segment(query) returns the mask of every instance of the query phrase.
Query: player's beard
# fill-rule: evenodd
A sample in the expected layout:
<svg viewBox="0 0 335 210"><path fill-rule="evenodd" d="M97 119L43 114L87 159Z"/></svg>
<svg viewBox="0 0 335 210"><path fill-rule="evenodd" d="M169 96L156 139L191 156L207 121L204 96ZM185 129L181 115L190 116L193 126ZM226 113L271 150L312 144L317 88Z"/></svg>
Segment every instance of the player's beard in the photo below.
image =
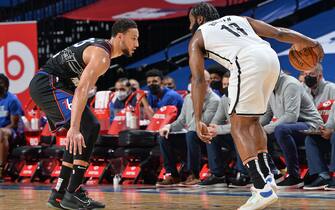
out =
<svg viewBox="0 0 335 210"><path fill-rule="evenodd" d="M196 32L200 25L196 22L193 24L193 26L191 30L192 35L194 35L195 31Z"/></svg>
<svg viewBox="0 0 335 210"><path fill-rule="evenodd" d="M129 53L131 52L126 48L124 48L123 50L122 48L123 55L128 56L126 57L130 57L133 55Z"/></svg>

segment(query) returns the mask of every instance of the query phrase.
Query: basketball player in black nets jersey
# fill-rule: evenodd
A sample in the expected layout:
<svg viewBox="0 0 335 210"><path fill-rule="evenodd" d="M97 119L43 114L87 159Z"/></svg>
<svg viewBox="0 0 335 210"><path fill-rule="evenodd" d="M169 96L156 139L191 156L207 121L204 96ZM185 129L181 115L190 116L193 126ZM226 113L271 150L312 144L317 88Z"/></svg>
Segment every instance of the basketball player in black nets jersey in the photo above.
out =
<svg viewBox="0 0 335 210"><path fill-rule="evenodd" d="M87 105L88 95L89 91L94 87L97 80L102 75L109 69L111 59L122 55L131 56L139 45L138 41L139 33L137 25L134 21L127 19L120 19L113 24L112 29L112 34L111 39L107 40L93 38L82 41L71 46L61 51L48 60L47 62L35 76L30 83L30 93L33 100L46 114L51 130L54 131L63 127L68 129L66 143L66 150L63 157L62 167L56 187L52 191L51 195L48 201L48 205L54 207L62 209L85 209L104 208L105 205L89 198L81 186L91 153L98 136L100 127L99 123Z"/></svg>
<svg viewBox="0 0 335 210"><path fill-rule="evenodd" d="M215 7L207 3L200 3L192 8L189 13L190 29L194 34L189 44L189 63L192 74L192 96L195 114L195 122L198 135L203 141L210 143L211 137L209 128L201 121L202 117L203 102L206 94L206 88L204 76L204 57L209 57L229 69L231 74L228 88L230 103L229 112L231 116L231 133L240 156L248 171L254 185L251 198L239 209L243 210L262 209L279 199L275 193L277 187L272 174L269 169L266 134L259 122L259 116L265 113L269 98L274 88L280 72L279 60L276 53L267 42L260 38L260 36L277 39L279 41L293 44L297 50L307 47L312 47L320 60L323 56L323 51L321 46L318 42L295 31L288 29L274 27L262 21L255 20L247 17L229 16L220 17Z"/></svg>

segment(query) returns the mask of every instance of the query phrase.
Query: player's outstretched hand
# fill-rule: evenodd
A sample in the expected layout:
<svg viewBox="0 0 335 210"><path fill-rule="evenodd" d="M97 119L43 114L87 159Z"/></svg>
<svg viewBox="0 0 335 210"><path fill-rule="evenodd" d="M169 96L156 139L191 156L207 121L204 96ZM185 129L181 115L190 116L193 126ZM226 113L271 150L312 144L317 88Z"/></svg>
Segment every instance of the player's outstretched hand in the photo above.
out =
<svg viewBox="0 0 335 210"><path fill-rule="evenodd" d="M312 49L316 55L318 59L318 62L321 62L323 59L324 55L324 51L322 45L317 41L312 39L306 42L298 43L293 44L295 50L300 51L304 49L305 48L312 48Z"/></svg>
<svg viewBox="0 0 335 210"><path fill-rule="evenodd" d="M207 125L204 123L200 121L196 123L196 129L198 137L204 142L210 144L212 139L212 137L209 132L208 129Z"/></svg>
<svg viewBox="0 0 335 210"><path fill-rule="evenodd" d="M78 152L81 156L82 152L82 148L84 147L85 149L86 147L85 143L84 138L80 132L81 131L71 128L70 128L67 133L66 142L66 150L68 150L70 154L76 155L78 150Z"/></svg>
<svg viewBox="0 0 335 210"><path fill-rule="evenodd" d="M316 43L312 48L315 53L316 53L319 60L317 61L321 62L323 59L324 55L324 51L322 45L318 42L316 42Z"/></svg>

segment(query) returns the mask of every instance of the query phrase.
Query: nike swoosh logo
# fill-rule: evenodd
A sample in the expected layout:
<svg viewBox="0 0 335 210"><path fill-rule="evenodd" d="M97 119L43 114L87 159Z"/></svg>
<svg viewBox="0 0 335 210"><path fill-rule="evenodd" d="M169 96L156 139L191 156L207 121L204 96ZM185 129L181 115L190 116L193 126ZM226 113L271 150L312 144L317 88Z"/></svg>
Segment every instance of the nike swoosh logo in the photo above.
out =
<svg viewBox="0 0 335 210"><path fill-rule="evenodd" d="M269 197L274 193L272 192L274 191L270 190L265 192L260 192L260 195L265 198Z"/></svg>
<svg viewBox="0 0 335 210"><path fill-rule="evenodd" d="M82 200L76 196L73 196L87 206L91 205L90 204L90 201L86 201L86 202Z"/></svg>

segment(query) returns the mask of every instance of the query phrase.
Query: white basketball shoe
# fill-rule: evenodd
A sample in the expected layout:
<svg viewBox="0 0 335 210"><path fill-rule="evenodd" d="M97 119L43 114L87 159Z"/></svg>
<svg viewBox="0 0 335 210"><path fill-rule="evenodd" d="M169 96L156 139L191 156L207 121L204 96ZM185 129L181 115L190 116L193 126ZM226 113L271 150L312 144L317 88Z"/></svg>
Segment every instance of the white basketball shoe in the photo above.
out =
<svg viewBox="0 0 335 210"><path fill-rule="evenodd" d="M263 209L270 205L278 200L278 197L272 187L268 182L264 187L265 188L261 189L251 188L252 191L252 195L245 204L241 206L238 210L258 210Z"/></svg>

